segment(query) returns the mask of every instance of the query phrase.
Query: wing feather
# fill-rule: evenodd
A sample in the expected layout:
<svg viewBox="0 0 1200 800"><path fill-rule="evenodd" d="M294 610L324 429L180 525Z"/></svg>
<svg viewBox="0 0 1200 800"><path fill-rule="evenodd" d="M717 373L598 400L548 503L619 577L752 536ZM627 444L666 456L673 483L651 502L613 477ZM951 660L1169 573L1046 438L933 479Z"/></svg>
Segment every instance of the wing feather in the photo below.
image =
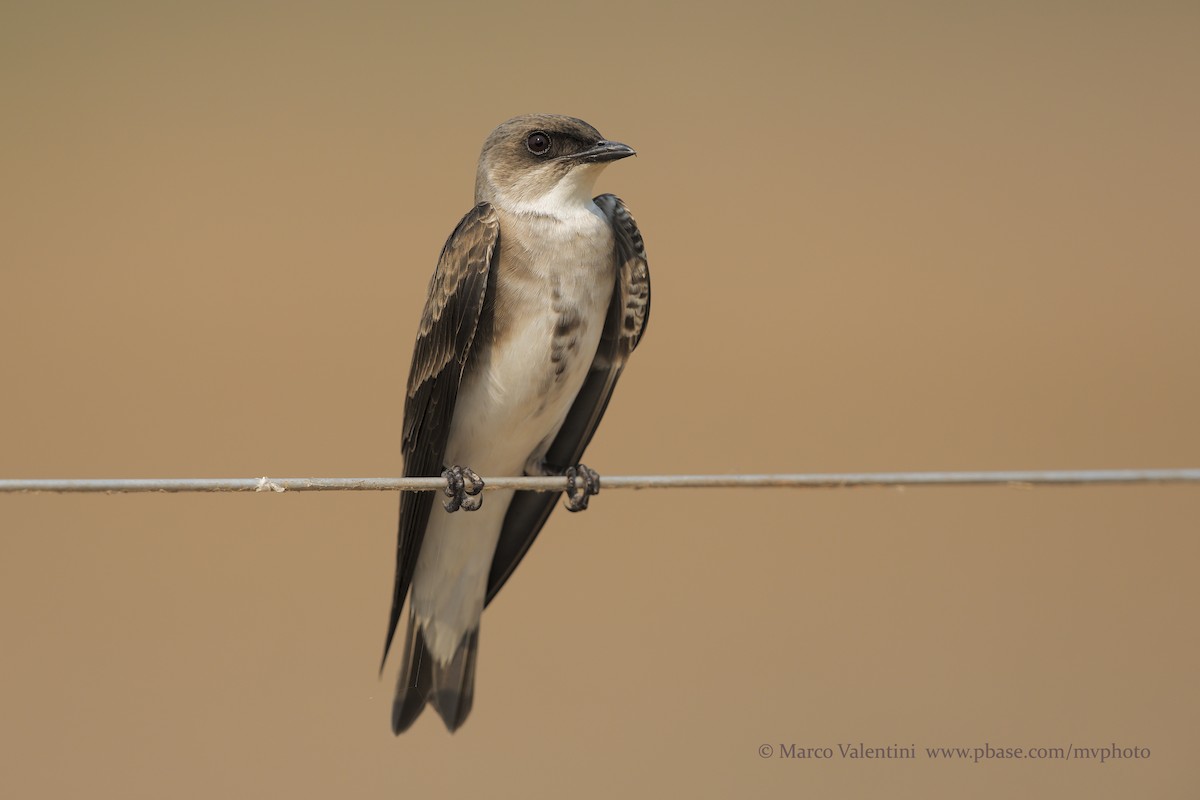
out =
<svg viewBox="0 0 1200 800"><path fill-rule="evenodd" d="M441 475L450 425L463 370L484 318L489 277L499 238L499 225L496 213L488 203L481 203L465 215L443 247L429 290L419 327L410 370L404 414L402 445L405 477ZM429 515L435 498L435 492L402 492L394 591L384 652L384 660L393 640L405 598L412 579Z"/></svg>

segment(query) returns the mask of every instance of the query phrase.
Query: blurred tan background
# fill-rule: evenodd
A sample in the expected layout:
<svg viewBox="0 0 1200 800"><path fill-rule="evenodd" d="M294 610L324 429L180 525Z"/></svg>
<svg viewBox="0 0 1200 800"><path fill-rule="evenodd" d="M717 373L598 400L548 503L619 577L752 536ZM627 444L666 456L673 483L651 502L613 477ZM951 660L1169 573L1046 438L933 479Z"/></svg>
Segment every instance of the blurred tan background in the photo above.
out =
<svg viewBox="0 0 1200 800"><path fill-rule="evenodd" d="M655 289L651 324L586 461L604 474L1200 466L1200 93L1200 13L1194 3L926 4L544 4L7 2L0 9L0 475L6 477L359 476L398 475L402 395L416 322L439 247L471 202L475 157L488 130L517 112L576 114L640 151L601 178L633 208L647 239ZM398 740L388 730L394 663L377 678L392 579L397 500L393 494L0 496L0 794L9 797L730 797L1193 797L1200 779L1197 488L606 492L582 516L558 512L485 619L475 710L453 738L430 713ZM925 746L1139 746L1152 752L1139 761L942 763L925 758ZM760 759L760 744L828 745L917 746L916 761Z"/></svg>

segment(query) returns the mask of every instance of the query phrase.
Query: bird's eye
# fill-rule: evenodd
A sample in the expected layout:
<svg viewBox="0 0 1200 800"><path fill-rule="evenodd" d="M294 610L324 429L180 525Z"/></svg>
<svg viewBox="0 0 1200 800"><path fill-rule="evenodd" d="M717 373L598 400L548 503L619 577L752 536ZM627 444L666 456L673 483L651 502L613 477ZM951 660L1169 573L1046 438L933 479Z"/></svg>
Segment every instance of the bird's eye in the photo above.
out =
<svg viewBox="0 0 1200 800"><path fill-rule="evenodd" d="M537 131L532 133L527 137L526 144L528 150L535 155L541 156L546 154L551 149L551 141L549 135L541 131Z"/></svg>

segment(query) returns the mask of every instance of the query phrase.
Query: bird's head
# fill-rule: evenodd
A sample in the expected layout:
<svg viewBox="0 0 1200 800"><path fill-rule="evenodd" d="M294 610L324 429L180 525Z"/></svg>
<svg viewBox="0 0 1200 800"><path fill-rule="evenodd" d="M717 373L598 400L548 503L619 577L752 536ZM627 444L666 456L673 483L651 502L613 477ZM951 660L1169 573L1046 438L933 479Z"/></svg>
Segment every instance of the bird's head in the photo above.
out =
<svg viewBox="0 0 1200 800"><path fill-rule="evenodd" d="M475 201L490 203L510 212L559 216L585 208L591 203L593 186L600 172L609 162L636 154L634 150L625 144L605 140L597 130L582 120L567 116L538 114L515 117L498 126L485 141L478 165Z"/></svg>

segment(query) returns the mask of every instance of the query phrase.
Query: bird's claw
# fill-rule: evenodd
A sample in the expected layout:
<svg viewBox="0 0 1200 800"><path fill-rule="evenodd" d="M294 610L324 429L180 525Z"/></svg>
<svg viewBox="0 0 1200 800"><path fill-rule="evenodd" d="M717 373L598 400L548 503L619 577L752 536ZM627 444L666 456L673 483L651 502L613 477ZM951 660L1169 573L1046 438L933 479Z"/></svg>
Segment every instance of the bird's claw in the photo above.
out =
<svg viewBox="0 0 1200 800"><path fill-rule="evenodd" d="M579 464L574 467L567 468L564 472L567 482L565 507L572 512L587 510L590 497L598 494L600 490L600 474L583 464Z"/></svg>
<svg viewBox="0 0 1200 800"><path fill-rule="evenodd" d="M441 476L447 480L447 486L443 491L448 500L443 503L445 510L451 513L460 509L467 511L474 511L480 508L483 500L481 493L484 487L484 483L480 476L468 467L463 467L455 465L445 470Z"/></svg>

